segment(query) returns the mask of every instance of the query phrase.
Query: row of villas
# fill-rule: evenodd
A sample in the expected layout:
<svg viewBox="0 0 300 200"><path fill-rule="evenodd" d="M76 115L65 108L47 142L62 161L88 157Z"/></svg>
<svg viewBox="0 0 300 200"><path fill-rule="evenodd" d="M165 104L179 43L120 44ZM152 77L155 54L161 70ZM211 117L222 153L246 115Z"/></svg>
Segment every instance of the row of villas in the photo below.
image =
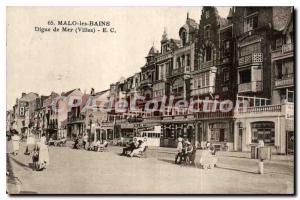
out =
<svg viewBox="0 0 300 200"><path fill-rule="evenodd" d="M45 130L70 137L88 132L91 140L102 139L112 140L136 134L143 130L153 130L156 126L161 126L160 141L160 147L176 147L176 139L180 136L188 139L198 147L203 147L208 140L218 149L229 151L249 151L251 146L257 144L259 140L264 140L265 145L271 146L274 153L285 154L294 152L294 48L293 7L231 7L227 18L220 17L216 7L203 7L199 23L187 15L185 24L179 29L179 40L168 37L166 29L162 33L160 52L152 45L146 58L146 63L132 76L112 84L108 90L96 93L92 90L89 95L82 93L79 88L60 95L53 93L47 97L36 97L36 103L28 103L21 121L16 120L15 124L23 125L23 131L32 124L38 129ZM191 112L187 109L174 109L174 105L181 101L193 102L201 99L210 99L209 108L213 107L213 102L218 101L231 100L234 105L240 101L247 100L247 108L242 103L239 109L228 112L221 112L219 105L214 112ZM138 95L146 98L137 102L138 111L128 109L119 113L115 107L107 112L84 109L91 97L103 100L113 99L131 101ZM73 95L82 97L79 103L75 98L72 108L67 111L58 113L52 111L46 102L54 96L64 96L66 100ZM155 101L159 102L157 111L146 112L147 102ZM21 115L23 96L14 107L14 115ZM29 120L33 114L44 120ZM61 100L57 107L63 107L65 100ZM203 109L203 104L199 103L194 106ZM166 96L168 104L162 103ZM34 94L28 94L24 97L29 96L33 98ZM93 106L99 108L99 104Z"/></svg>

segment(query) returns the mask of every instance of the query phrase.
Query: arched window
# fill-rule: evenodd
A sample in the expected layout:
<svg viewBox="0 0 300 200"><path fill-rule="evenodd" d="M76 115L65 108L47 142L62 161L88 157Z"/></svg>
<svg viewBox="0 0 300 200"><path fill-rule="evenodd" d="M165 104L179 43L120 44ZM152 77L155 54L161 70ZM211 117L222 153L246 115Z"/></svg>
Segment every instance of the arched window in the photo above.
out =
<svg viewBox="0 0 300 200"><path fill-rule="evenodd" d="M184 29L181 34L182 45L185 46L187 43L187 33Z"/></svg>

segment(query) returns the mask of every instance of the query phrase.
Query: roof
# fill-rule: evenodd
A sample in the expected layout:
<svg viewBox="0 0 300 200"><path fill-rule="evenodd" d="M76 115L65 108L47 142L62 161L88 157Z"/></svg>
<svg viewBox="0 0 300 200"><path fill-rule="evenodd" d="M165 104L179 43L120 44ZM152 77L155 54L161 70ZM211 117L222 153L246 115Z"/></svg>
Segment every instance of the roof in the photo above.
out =
<svg viewBox="0 0 300 200"><path fill-rule="evenodd" d="M290 25L292 24L292 29L293 27L293 13L291 13L289 18L284 28L283 32L285 35L288 31Z"/></svg>
<svg viewBox="0 0 300 200"><path fill-rule="evenodd" d="M221 18L223 17L218 16L218 22L221 28L222 27L226 27L228 24L228 20L225 18Z"/></svg>
<svg viewBox="0 0 300 200"><path fill-rule="evenodd" d="M80 90L80 88L76 88L76 89L71 90L65 93L63 92L61 95L66 97L70 95L70 94L76 90Z"/></svg>
<svg viewBox="0 0 300 200"><path fill-rule="evenodd" d="M198 29L199 25L194 19L189 18L189 16L187 16L186 23L179 29L179 33L181 32L182 28L183 28L189 31L190 33Z"/></svg>
<svg viewBox="0 0 300 200"><path fill-rule="evenodd" d="M32 101L36 99L37 97L38 99L38 94L31 92L27 94L26 94L18 100L21 101Z"/></svg>
<svg viewBox="0 0 300 200"><path fill-rule="evenodd" d="M278 31L283 31L289 22L293 15L291 11L291 7L273 7L273 28Z"/></svg>
<svg viewBox="0 0 300 200"><path fill-rule="evenodd" d="M156 47L152 46L149 51L147 57L154 56L160 52L156 49L154 48Z"/></svg>
<svg viewBox="0 0 300 200"><path fill-rule="evenodd" d="M99 96L109 91L110 91L110 89L106 89L108 90L105 90L95 93L95 96Z"/></svg>
<svg viewBox="0 0 300 200"><path fill-rule="evenodd" d="M233 10L232 9L234 8L230 8L227 18L232 18L233 16Z"/></svg>

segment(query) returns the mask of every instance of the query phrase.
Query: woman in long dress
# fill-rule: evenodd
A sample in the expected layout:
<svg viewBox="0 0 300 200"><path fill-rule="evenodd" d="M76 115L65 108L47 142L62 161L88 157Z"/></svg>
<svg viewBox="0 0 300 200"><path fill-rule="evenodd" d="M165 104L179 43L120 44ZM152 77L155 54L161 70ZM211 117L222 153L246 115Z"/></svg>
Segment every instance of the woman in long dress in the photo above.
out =
<svg viewBox="0 0 300 200"><path fill-rule="evenodd" d="M17 132L14 132L14 133L11 139L12 140L13 154L13 155L17 155L20 148L20 137Z"/></svg>
<svg viewBox="0 0 300 200"><path fill-rule="evenodd" d="M49 151L48 147L45 143L41 142L37 145L39 145L39 155L38 160L39 170L42 170L47 168L47 167L50 163L49 155Z"/></svg>

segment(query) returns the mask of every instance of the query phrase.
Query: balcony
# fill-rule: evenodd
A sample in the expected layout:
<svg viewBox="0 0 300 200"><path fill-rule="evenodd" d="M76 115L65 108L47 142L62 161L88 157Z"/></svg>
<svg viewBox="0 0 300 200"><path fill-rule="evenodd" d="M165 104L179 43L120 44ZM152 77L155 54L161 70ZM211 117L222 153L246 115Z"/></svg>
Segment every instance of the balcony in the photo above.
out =
<svg viewBox="0 0 300 200"><path fill-rule="evenodd" d="M289 44L284 44L282 47L282 53L286 53L293 52L294 48L293 49L293 44L291 43Z"/></svg>
<svg viewBox="0 0 300 200"><path fill-rule="evenodd" d="M184 92L171 92L170 96L171 95L174 96L175 99L179 98L183 98L184 96Z"/></svg>
<svg viewBox="0 0 300 200"><path fill-rule="evenodd" d="M277 88L290 87L294 85L294 80L293 73L292 75L285 77L284 78L275 80L275 87Z"/></svg>
<svg viewBox="0 0 300 200"><path fill-rule="evenodd" d="M289 44L285 44L280 48L273 51L272 52L271 56L272 60L275 60L284 58L293 56L294 50L293 44L291 43Z"/></svg>
<svg viewBox="0 0 300 200"><path fill-rule="evenodd" d="M218 60L212 60L210 61L203 62L199 64L199 70L203 70L203 69L207 70L208 68L212 68L219 64L220 63L222 62Z"/></svg>
<svg viewBox="0 0 300 200"><path fill-rule="evenodd" d="M85 117L81 115L79 116L69 116L68 119L68 123L75 123L78 122L76 123L84 122L82 121L86 118Z"/></svg>
<svg viewBox="0 0 300 200"><path fill-rule="evenodd" d="M239 60L239 66L241 66L251 64L261 64L263 61L263 54L261 53L254 53L244 56L240 57Z"/></svg>
<svg viewBox="0 0 300 200"><path fill-rule="evenodd" d="M140 85L151 85L152 84L152 80L150 79L144 79L146 80L142 80L140 83Z"/></svg>
<svg viewBox="0 0 300 200"><path fill-rule="evenodd" d="M247 83L239 84L238 88L238 92L240 93L247 92L258 92L262 91L263 87L263 85L261 81L255 81Z"/></svg>
<svg viewBox="0 0 300 200"><path fill-rule="evenodd" d="M265 106L249 107L243 107L237 108L239 109L235 112L238 114L257 113L261 113L272 112L272 113L277 112L281 112L282 110L282 105L267 105Z"/></svg>
<svg viewBox="0 0 300 200"><path fill-rule="evenodd" d="M190 66L185 66L187 67L182 67L174 69L173 68L170 74L170 76L174 76L186 74L190 73L191 69L190 70Z"/></svg>
<svg viewBox="0 0 300 200"><path fill-rule="evenodd" d="M215 91L215 87L213 86L210 86L201 88L195 89L194 88L191 92L191 96L203 95L204 94L214 93Z"/></svg>

